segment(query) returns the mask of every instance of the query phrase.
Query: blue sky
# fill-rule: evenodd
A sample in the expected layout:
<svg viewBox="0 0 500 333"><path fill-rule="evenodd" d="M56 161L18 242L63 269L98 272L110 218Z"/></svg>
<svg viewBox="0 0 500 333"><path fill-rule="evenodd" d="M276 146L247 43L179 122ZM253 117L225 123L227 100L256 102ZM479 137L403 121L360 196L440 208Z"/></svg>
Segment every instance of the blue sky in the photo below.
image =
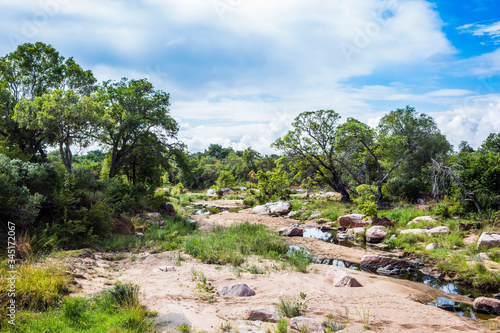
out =
<svg viewBox="0 0 500 333"><path fill-rule="evenodd" d="M380 118L389 111L409 105L433 117L450 142L456 146L464 139L476 148L492 132L500 132L500 3L493 0L437 1L407 0L162 0L109 1L105 0L26 0L22 1L0 0L0 55L6 55L22 43L41 41L52 45L65 57L72 57L86 69L91 69L99 80L130 78L148 78L156 88L171 93L171 113L181 126L179 136L191 151L203 150L212 142L242 150L249 146L264 153L274 153L268 145L288 131L294 117L305 110L334 109L345 119L351 116L376 127Z"/></svg>

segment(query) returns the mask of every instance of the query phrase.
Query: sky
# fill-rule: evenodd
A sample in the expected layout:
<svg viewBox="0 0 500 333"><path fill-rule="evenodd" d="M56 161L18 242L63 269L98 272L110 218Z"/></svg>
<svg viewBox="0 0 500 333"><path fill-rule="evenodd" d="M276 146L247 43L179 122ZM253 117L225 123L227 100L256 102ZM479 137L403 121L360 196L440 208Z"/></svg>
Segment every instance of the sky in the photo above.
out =
<svg viewBox="0 0 500 333"><path fill-rule="evenodd" d="M20 44L40 41L51 45L65 57L72 57L85 69L91 69L98 81L148 78L157 89L170 93L171 101L170 113L180 125L179 137L191 152L203 151L212 143L240 150L250 147L264 154L277 153L269 145L290 130L293 119L301 112L332 108L345 120L352 117L375 127L383 115L407 105L434 118L442 132L455 147L463 140L477 148L490 133L500 133L500 1L492 0L272 0L78 0L0 0L0 56L10 53Z"/></svg>

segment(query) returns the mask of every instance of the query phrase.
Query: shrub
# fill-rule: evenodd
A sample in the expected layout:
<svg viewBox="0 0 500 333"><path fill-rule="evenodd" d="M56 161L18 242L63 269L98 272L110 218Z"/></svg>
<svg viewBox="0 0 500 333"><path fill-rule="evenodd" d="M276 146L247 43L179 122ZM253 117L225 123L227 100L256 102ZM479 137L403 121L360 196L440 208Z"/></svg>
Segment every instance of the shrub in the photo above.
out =
<svg viewBox="0 0 500 333"><path fill-rule="evenodd" d="M353 200L358 204L358 209L364 214L368 216L377 217L378 207L375 200L375 196L372 191L369 185L364 184L357 187L356 190L358 197Z"/></svg>

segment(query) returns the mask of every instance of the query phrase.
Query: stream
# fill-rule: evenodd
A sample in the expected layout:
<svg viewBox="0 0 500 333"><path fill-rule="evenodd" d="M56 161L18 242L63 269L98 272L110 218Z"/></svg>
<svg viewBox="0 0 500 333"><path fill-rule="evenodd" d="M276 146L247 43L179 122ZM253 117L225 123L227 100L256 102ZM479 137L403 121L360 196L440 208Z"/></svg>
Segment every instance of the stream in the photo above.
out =
<svg viewBox="0 0 500 333"><path fill-rule="evenodd" d="M443 280L426 272L422 264L421 267L416 267L413 271L399 275L391 275L390 277L398 279L403 279L421 283L437 289L447 293L465 296L473 298L481 296L491 297L491 295L485 295L475 290L454 282ZM373 246L353 242L349 240L337 240L337 232L333 230L331 231L323 231L318 228L305 228L303 237L310 237L334 244L349 247L356 247L364 250L372 248L381 251L386 251L390 253L390 250L384 249L383 247ZM470 304L460 303L444 298L438 296L437 301L425 304L433 306L449 311L454 312L459 315L475 319L481 319L485 320L495 318L495 316L476 312ZM330 265L356 270L361 270L360 265L358 264L335 258L313 258L314 263ZM296 250L304 250L309 253L308 251L296 246L291 246ZM369 272L380 275L374 271Z"/></svg>

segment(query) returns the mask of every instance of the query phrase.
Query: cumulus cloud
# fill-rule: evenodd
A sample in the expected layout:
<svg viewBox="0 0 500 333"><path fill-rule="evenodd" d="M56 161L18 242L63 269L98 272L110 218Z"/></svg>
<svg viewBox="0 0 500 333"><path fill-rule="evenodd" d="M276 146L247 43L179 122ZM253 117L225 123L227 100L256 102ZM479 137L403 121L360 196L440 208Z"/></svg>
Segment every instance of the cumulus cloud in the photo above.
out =
<svg viewBox="0 0 500 333"><path fill-rule="evenodd" d="M474 23L463 25L456 28L462 33L467 33L471 34L475 36L486 36L491 38L491 42L495 44L500 44L500 21L499 21L488 24L478 23Z"/></svg>

